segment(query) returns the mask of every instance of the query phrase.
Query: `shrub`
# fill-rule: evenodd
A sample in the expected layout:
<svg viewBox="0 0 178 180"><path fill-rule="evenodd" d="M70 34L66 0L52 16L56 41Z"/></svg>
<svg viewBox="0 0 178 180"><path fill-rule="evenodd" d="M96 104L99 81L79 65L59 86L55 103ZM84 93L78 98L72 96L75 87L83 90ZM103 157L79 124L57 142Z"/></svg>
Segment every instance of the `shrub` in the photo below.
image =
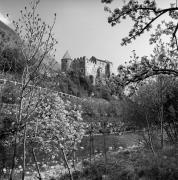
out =
<svg viewBox="0 0 178 180"><path fill-rule="evenodd" d="M158 152L156 156L152 156L154 155L149 151L145 150L138 150L133 152L129 151L126 153L122 152L112 155L110 154L108 157L108 161L106 166L105 168L104 159L101 159L95 162L90 166L86 166L83 170L81 175L87 179L101 179L103 174L107 174L110 180L135 180L143 178L146 180L177 180L178 178L178 162L177 160L178 158L176 154L177 148L175 147L169 148L171 147L167 148L166 148L162 151Z"/></svg>
<svg viewBox="0 0 178 180"><path fill-rule="evenodd" d="M20 53L20 50L16 48L6 48L1 52L0 65L0 70L6 72L10 72L17 73L21 74L23 71L25 65L25 61L24 61L22 53Z"/></svg>

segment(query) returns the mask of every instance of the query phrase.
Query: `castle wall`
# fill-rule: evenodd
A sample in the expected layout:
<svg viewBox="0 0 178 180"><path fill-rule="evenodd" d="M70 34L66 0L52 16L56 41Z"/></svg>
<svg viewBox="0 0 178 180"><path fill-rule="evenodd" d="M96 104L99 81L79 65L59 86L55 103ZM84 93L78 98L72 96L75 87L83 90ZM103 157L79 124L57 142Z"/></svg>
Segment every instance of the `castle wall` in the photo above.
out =
<svg viewBox="0 0 178 180"><path fill-rule="evenodd" d="M86 76L92 75L97 76L98 74L98 70L100 70L100 76L102 77L106 75L106 69L107 63L105 62L100 61L94 62L93 62L89 60L88 59L85 66L86 70ZM108 70L109 72L109 69Z"/></svg>
<svg viewBox="0 0 178 180"><path fill-rule="evenodd" d="M91 77L89 76L93 76L94 83L93 81L94 85L95 84L97 77L98 79L100 78L109 77L110 75L110 64L109 67L107 62L93 59L89 59L86 61L85 68L86 76Z"/></svg>
<svg viewBox="0 0 178 180"><path fill-rule="evenodd" d="M73 60L71 67L72 70L79 73L81 75L85 76L86 72L85 74L85 67L86 57L85 56L83 57L77 58Z"/></svg>
<svg viewBox="0 0 178 180"><path fill-rule="evenodd" d="M61 62L61 70L64 72L68 71L70 68L72 61L71 59L62 59Z"/></svg>
<svg viewBox="0 0 178 180"><path fill-rule="evenodd" d="M69 70L69 69L74 71L74 72L78 73L83 76L85 76L89 78L94 85L96 81L98 79L104 78L110 76L111 66L112 64L109 62L102 60L100 60L94 57L92 57L89 59L88 59L84 56L85 57L76 58L73 60L66 59L62 59L62 70L65 71Z"/></svg>

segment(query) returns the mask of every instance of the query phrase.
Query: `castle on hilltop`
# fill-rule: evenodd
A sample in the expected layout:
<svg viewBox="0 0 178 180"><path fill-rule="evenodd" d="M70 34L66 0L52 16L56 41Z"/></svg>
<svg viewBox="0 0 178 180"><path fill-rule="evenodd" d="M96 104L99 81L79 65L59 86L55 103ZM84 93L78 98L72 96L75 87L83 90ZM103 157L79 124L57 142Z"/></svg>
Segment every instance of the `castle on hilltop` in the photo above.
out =
<svg viewBox="0 0 178 180"><path fill-rule="evenodd" d="M88 77L91 83L94 84L95 84L97 78L98 79L106 78L110 77L111 71L111 67L112 63L106 60L97 59L97 58L93 56L89 59L84 56L85 57L83 57L72 59L68 51L66 51L66 52L61 60L61 68L62 72L66 72L71 70L78 73L83 76L86 77Z"/></svg>

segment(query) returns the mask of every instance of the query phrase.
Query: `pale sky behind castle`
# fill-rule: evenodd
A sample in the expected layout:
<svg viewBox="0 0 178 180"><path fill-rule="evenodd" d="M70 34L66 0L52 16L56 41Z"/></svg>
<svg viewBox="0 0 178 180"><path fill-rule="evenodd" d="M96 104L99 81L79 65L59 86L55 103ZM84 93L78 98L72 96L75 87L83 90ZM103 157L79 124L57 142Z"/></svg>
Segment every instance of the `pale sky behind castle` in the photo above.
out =
<svg viewBox="0 0 178 180"><path fill-rule="evenodd" d="M56 60L59 61L63 56L67 49L68 50L72 58L84 56L89 57L94 56L100 59L112 61L113 65L114 73L119 65L129 60L130 55L132 55L132 51L136 50L137 54L141 56L150 54L152 47L150 47L148 40L150 35L147 33L139 38L131 44L127 46L122 47L120 44L123 37L127 36L129 29L132 25L131 21L127 20L120 24L112 28L107 22L108 14L104 10L104 4L101 3L101 0L41 0L39 10L42 19L49 23L52 22L53 13L57 12L57 19L54 31L56 38L59 43L56 48L57 50L56 56ZM11 19L15 19L19 17L21 9L28 4L29 0L0 0L0 19L8 25L8 20L4 17L7 13L11 15ZM155 0L162 7L167 7L171 3L176 1L174 0ZM115 0L111 7L121 7L122 4L122 0Z"/></svg>

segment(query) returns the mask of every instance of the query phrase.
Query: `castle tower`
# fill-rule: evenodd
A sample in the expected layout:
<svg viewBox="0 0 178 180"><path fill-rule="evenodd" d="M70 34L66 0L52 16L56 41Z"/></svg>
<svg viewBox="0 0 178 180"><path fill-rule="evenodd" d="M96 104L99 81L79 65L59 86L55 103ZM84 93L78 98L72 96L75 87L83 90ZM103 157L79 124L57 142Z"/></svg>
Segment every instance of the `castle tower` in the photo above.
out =
<svg viewBox="0 0 178 180"><path fill-rule="evenodd" d="M61 60L61 70L64 72L68 71L70 68L70 64L71 66L72 59L68 51L68 49Z"/></svg>

